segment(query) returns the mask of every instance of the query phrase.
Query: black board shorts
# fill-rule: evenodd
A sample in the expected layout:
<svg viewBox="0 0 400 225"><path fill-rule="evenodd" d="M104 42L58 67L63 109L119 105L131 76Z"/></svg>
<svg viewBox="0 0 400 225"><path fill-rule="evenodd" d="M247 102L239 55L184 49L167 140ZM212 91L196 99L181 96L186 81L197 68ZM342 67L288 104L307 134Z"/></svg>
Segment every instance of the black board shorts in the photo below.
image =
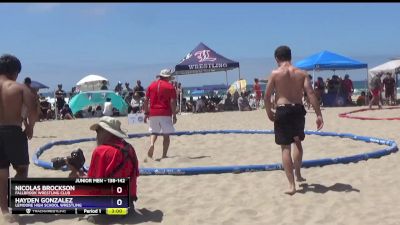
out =
<svg viewBox="0 0 400 225"><path fill-rule="evenodd" d="M275 139L276 144L281 145L289 145L294 142L294 137L298 136L300 140L304 140L305 136L304 130L305 124L305 119L306 111L302 104L285 104L283 105L278 105L276 109L274 125Z"/></svg>
<svg viewBox="0 0 400 225"><path fill-rule="evenodd" d="M4 126L0 126L0 169L8 168L11 164L14 166L29 165L28 141L25 134L20 126L6 125L2 125Z"/></svg>

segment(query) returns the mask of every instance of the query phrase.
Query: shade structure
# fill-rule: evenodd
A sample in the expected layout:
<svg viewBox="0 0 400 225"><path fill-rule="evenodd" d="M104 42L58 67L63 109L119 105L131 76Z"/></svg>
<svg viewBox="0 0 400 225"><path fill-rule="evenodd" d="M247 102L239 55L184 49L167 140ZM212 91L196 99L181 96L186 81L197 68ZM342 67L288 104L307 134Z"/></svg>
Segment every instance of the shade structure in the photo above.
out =
<svg viewBox="0 0 400 225"><path fill-rule="evenodd" d="M306 58L300 61L295 64L295 66L301 69L309 71L313 71L313 80L312 84L316 83L315 82L315 71L330 70L344 70L361 69L366 68L368 72L368 64L364 63L358 61L335 53L325 50ZM333 105L340 106L344 104L343 98L344 99L348 98L345 96L339 96L338 94L334 95L325 94L323 98L331 100L323 100L324 105ZM368 73L367 71L366 87L367 87Z"/></svg>
<svg viewBox="0 0 400 225"><path fill-rule="evenodd" d="M100 90L102 85L103 85L103 81L109 82L108 81L108 79L102 76L98 75L91 74L91 75L86 76L76 83L76 84L80 91L91 91Z"/></svg>
<svg viewBox="0 0 400 225"><path fill-rule="evenodd" d="M30 86L35 89L48 89L49 87L37 81L33 81L32 79Z"/></svg>
<svg viewBox="0 0 400 225"><path fill-rule="evenodd" d="M240 80L238 80L232 83L227 91L228 92L232 95L237 91L240 95L241 93L246 91L247 84L246 80L242 79Z"/></svg>
<svg viewBox="0 0 400 225"><path fill-rule="evenodd" d="M311 70L340 70L359 69L366 68L369 66L365 63L363 63L353 59L325 50L304 59L296 63L295 66L301 69L310 71Z"/></svg>
<svg viewBox="0 0 400 225"><path fill-rule="evenodd" d="M203 43L201 43L182 59L180 63L175 66L175 70L174 75L183 75L190 74L205 73L223 71L231 70L239 67L239 62L234 61L223 56L217 53L212 49L207 46Z"/></svg>
<svg viewBox="0 0 400 225"><path fill-rule="evenodd" d="M394 77L395 79L395 95L394 95L397 102L397 90L398 82L400 71L400 59L395 59L382 64L375 67L369 70L369 81L370 81L372 77L381 72L386 73L390 72Z"/></svg>
<svg viewBox="0 0 400 225"><path fill-rule="evenodd" d="M71 109L71 110L74 114L80 110L83 110L89 106L92 106L92 108L96 108L97 105L99 105L103 108L107 98L110 98L112 103L113 107L119 110L121 116L122 115L127 115L128 109L128 105L123 98L115 93L115 92L107 90L103 90L99 91L92 91L82 92L76 95L70 100L69 105Z"/></svg>
<svg viewBox="0 0 400 225"><path fill-rule="evenodd" d="M369 70L370 75L373 76L380 72L385 72L383 73L389 72L393 74L399 74L400 72L400 59L395 59L397 60L392 60L377 66Z"/></svg>

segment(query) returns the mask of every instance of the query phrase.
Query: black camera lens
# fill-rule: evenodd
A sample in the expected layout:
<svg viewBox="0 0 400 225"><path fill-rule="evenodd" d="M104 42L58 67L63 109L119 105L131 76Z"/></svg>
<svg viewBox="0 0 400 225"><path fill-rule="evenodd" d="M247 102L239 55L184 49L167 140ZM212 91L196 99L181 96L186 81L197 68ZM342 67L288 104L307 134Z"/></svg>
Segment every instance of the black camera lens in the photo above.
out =
<svg viewBox="0 0 400 225"><path fill-rule="evenodd" d="M51 159L52 164L53 162L53 167L54 169L58 169L66 165L65 158L63 157L58 157Z"/></svg>

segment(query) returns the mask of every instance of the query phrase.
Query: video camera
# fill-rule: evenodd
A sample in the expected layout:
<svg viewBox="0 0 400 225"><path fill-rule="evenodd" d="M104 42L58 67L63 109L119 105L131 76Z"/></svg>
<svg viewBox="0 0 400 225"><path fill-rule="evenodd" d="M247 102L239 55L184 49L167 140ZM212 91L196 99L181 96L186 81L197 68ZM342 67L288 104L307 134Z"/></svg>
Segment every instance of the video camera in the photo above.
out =
<svg viewBox="0 0 400 225"><path fill-rule="evenodd" d="M85 158L83 152L79 147L78 149L71 152L71 156L63 157L58 157L51 159L52 164L53 162L53 167L54 169L58 169L68 164L67 163L67 162L77 170L81 169L83 166L85 162Z"/></svg>

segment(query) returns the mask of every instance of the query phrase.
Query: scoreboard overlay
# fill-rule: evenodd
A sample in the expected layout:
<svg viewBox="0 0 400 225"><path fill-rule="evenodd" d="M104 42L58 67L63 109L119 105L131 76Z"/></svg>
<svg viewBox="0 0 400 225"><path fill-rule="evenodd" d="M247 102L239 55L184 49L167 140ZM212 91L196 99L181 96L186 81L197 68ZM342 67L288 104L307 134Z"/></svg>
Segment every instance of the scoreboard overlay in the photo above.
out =
<svg viewBox="0 0 400 225"><path fill-rule="evenodd" d="M29 178L23 179L9 178L9 190L8 205L11 213L16 214L96 214L119 215L126 215L130 206L129 178L78 178L74 179L68 178Z"/></svg>

